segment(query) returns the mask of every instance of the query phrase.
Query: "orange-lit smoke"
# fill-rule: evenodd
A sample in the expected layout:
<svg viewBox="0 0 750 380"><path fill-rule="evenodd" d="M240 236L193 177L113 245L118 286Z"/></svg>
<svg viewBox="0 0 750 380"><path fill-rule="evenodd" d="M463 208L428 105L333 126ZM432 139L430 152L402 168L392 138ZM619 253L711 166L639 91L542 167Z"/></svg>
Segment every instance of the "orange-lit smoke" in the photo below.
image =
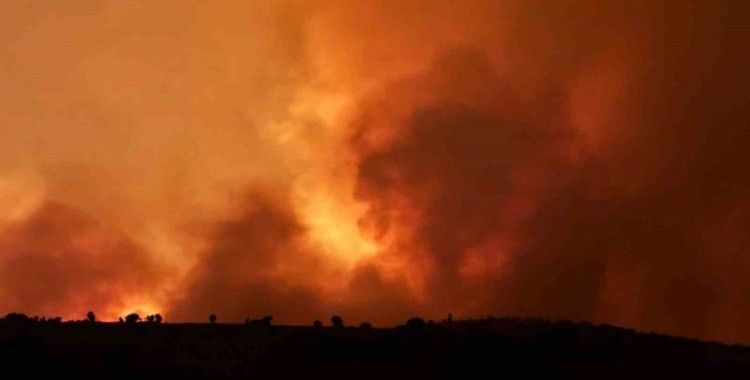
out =
<svg viewBox="0 0 750 380"><path fill-rule="evenodd" d="M270 313L283 323L306 323L338 312L349 320L391 324L417 313L431 318L507 314L584 319L704 338L748 342L750 331L742 322L750 313L748 245L750 182L747 177L748 92L746 7L738 2L454 1L281 1L159 2L87 1L72 5L49 1L9 5L0 22L0 87L0 309L80 318L91 308L107 320L131 311L164 313L168 320L202 320L210 313L235 321Z"/></svg>

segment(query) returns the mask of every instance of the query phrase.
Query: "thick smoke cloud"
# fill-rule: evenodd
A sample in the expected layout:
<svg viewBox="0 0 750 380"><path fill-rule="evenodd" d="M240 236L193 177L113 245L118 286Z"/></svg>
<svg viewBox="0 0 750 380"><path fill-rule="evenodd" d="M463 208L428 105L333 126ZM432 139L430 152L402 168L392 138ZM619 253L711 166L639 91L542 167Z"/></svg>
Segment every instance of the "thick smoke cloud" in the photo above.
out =
<svg viewBox="0 0 750 380"><path fill-rule="evenodd" d="M409 86L409 95L428 99L404 117L383 122L361 121L362 129L353 142L362 153L359 169L358 196L371 205L370 213L362 222L373 229L382 240L391 238L393 246L386 254L402 258L402 270L422 279L415 287L427 296L424 308L433 313L452 310L467 314L488 312L509 300L495 300L495 282L499 281L508 261L515 257L520 223L538 198L569 181L575 167L565 162L565 148L575 137L575 132L565 120L565 104L557 89L553 89L535 105L538 112L526 112L512 87L496 75L484 53L473 50L457 50L444 57L429 74ZM386 141L370 138L379 134L373 125L383 125L397 129ZM390 96L402 92L398 86L387 92L387 102L394 101ZM386 117L391 113L372 111L365 114Z"/></svg>
<svg viewBox="0 0 750 380"><path fill-rule="evenodd" d="M165 271L154 264L144 249L122 234L102 227L92 219L69 207L48 202L27 219L4 230L0 236L0 307L32 314L82 319L94 304L102 311L115 315L127 307L134 307L126 302L150 300L155 296L154 291Z"/></svg>
<svg viewBox="0 0 750 380"><path fill-rule="evenodd" d="M206 245L197 258L197 264L186 279L182 296L172 300L168 315L172 320L192 321L205 319L208 311L217 313L225 321L239 321L271 314L278 322L308 324L314 319L325 319L334 313L342 313L353 321L363 321L374 317L381 321L395 321L403 318L404 313L414 309L413 300L399 288L397 279L387 279L376 264L360 264L349 276L321 254L322 247L311 238L309 229L300 219L300 215L290 207L290 201L283 191L257 186L255 190L238 199L236 210L224 220L211 222L201 235L206 237ZM337 282L343 282L343 287L336 289Z"/></svg>
<svg viewBox="0 0 750 380"><path fill-rule="evenodd" d="M526 29L518 40L531 42L520 54L531 70L542 64L543 91L533 90L530 102L513 93L514 86L526 86L526 78L500 77L491 69L492 48L484 47L485 53L449 53L425 76L384 91L383 100L363 110L355 146L361 155L358 190L360 198L372 205L364 224L374 226L378 237L396 234L394 253L406 257L403 270L423 275L429 310L458 310L471 314L490 312L597 320L691 336L748 339L738 316L745 314L748 285L738 278L747 253L730 231L723 242L721 230L736 228L747 206L747 176L741 174L750 157L741 147L749 142L748 117L740 111L747 98L748 73L737 61L738 42L748 35L736 8L698 2L690 9L654 5L645 7L594 5L573 16L553 5L527 14L529 24L551 29L547 32ZM576 113L589 104L576 104L576 82L601 80L585 71L603 53L611 55L635 54L611 65L614 70L624 64L631 73L623 88L611 87L619 98L599 121L613 126L586 125ZM392 112L395 103L414 103L413 98L421 100L399 113ZM640 24L629 34L625 26L632 14ZM630 37L636 47L624 47L616 38ZM591 110L593 119L603 110ZM544 25L535 17L548 17Z"/></svg>
<svg viewBox="0 0 750 380"><path fill-rule="evenodd" d="M320 265L305 244L305 228L288 204L288 200L259 192L254 192L238 205L239 212L226 220L215 223L208 233L208 246L199 254L198 263L188 280L184 299L179 299L171 310L170 317L177 320L203 320L207 311L215 312L223 318L236 321L251 317L258 318L268 313L285 322L305 322L302 317L311 315L319 305L315 281Z"/></svg>
<svg viewBox="0 0 750 380"><path fill-rule="evenodd" d="M14 284L0 285L1 308L31 312L40 310L69 317L68 309L94 309L102 319L111 319L130 311L161 312L183 288L182 281L192 267L205 239L192 233L193 226L209 219L222 220L233 206L229 200L234 193L245 191L248 183L258 179L288 188L305 168L304 151L322 139L310 131L309 111L293 109L308 78L301 28L307 15L307 6L301 2L233 2L194 4L171 2L138 3L114 1L82 1L74 5L45 0L33 3L13 3L2 15L0 99L0 228L8 249L1 258L23 270L34 271L46 258L54 268L58 256L41 252L29 263L18 258L37 232L29 231L25 237L6 232L24 223L47 224L45 204L58 204L88 217L96 228L115 232L142 252L130 258L124 254L121 262L112 261L105 255L61 255L59 260L80 260L70 266L111 267L113 276L129 268L140 271L152 286L145 295L136 286L109 291L108 276L91 275L89 287L76 286L76 299L64 298L53 292L56 308L19 290L39 282L55 282L57 270L13 274ZM65 233L72 242L77 238L73 217L54 222L61 228L54 241L66 251ZM169 271L162 276L148 276L162 266ZM39 231L38 241L50 240Z"/></svg>

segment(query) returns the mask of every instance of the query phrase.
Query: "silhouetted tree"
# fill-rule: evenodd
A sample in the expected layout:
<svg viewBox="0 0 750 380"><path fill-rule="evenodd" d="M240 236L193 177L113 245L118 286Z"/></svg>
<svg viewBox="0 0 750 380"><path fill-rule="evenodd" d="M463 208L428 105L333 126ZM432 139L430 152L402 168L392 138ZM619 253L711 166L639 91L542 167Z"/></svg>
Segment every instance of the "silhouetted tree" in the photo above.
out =
<svg viewBox="0 0 750 380"><path fill-rule="evenodd" d="M22 313L11 312L6 315L4 319L8 322L20 323L21 322L30 322L31 320L26 314Z"/></svg>
<svg viewBox="0 0 750 380"><path fill-rule="evenodd" d="M359 327L364 330L368 330L372 329L372 324L369 322L362 322Z"/></svg>
<svg viewBox="0 0 750 380"><path fill-rule="evenodd" d="M334 327L344 327L344 323L343 319L339 316L337 315L333 315L335 316L331 317L331 322Z"/></svg>
<svg viewBox="0 0 750 380"><path fill-rule="evenodd" d="M124 321L122 317L119 317L118 322L120 323L124 323Z"/></svg>
<svg viewBox="0 0 750 380"><path fill-rule="evenodd" d="M61 324L62 322L62 318L58 316L59 317L56 317L49 319L49 323L50 322L54 324Z"/></svg>
<svg viewBox="0 0 750 380"><path fill-rule="evenodd" d="M149 323L154 323L155 321L155 316L153 315L147 315L146 320Z"/></svg>
<svg viewBox="0 0 750 380"><path fill-rule="evenodd" d="M132 314L128 314L125 318L125 322L131 324L133 324L140 321L141 319L141 317L136 313L130 313Z"/></svg>
<svg viewBox="0 0 750 380"><path fill-rule="evenodd" d="M159 324L162 323L163 319L162 315L158 313L157 313L154 315L155 323Z"/></svg>
<svg viewBox="0 0 750 380"><path fill-rule="evenodd" d="M419 329L424 328L426 324L424 320L419 317L415 317L408 320L407 319L406 325L408 328L412 328Z"/></svg>
<svg viewBox="0 0 750 380"><path fill-rule="evenodd" d="M86 315L86 320L91 323L95 323L96 321L96 317L93 311L89 311Z"/></svg>
<svg viewBox="0 0 750 380"><path fill-rule="evenodd" d="M317 328L321 328L323 325L323 324L320 320L316 320L313 322L313 326Z"/></svg>
<svg viewBox="0 0 750 380"><path fill-rule="evenodd" d="M266 326L270 326L273 319L273 317L269 315L265 315L261 320L261 323Z"/></svg>
<svg viewBox="0 0 750 380"><path fill-rule="evenodd" d="M211 314L209 317L209 323L212 324L216 324L217 318L218 317L214 314Z"/></svg>

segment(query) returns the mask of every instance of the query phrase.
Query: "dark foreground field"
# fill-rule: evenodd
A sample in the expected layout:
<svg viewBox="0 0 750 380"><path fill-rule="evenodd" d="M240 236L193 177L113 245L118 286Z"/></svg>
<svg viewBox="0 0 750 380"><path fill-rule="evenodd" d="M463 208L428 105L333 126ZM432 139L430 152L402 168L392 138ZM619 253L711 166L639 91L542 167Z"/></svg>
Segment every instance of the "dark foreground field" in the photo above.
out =
<svg viewBox="0 0 750 380"><path fill-rule="evenodd" d="M120 378L137 379L160 378L307 378L488 378L511 379L562 378L641 378L675 379L686 378L750 378L750 348L693 341L591 324L533 320L499 319L407 328L383 329L293 327L256 325L61 323L0 323L0 378Z"/></svg>

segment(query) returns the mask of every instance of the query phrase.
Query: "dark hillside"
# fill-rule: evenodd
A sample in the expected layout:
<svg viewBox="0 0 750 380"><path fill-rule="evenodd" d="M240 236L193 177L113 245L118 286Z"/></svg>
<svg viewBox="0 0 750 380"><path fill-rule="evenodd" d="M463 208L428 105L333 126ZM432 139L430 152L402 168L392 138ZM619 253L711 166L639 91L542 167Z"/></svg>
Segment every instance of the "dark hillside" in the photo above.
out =
<svg viewBox="0 0 750 380"><path fill-rule="evenodd" d="M654 334L644 334L609 326L527 319L488 319L442 324L424 323L420 320L392 329L341 327L309 327L269 326L261 324L185 324L0 321L0 373L20 375L2 378L32 378L45 375L51 378L195 378L218 379L270 377L277 378L501 378L514 379L563 378L750 378L750 348L689 340Z"/></svg>

